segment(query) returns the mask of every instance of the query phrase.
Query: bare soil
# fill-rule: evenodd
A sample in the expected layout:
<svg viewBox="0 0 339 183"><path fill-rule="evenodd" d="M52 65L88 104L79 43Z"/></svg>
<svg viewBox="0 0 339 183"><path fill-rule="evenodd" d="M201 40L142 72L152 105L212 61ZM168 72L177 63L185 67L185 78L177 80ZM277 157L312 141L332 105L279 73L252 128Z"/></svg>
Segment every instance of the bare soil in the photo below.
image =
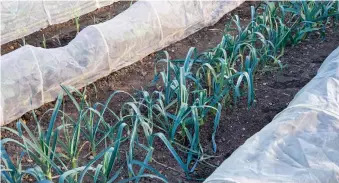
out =
<svg viewBox="0 0 339 183"><path fill-rule="evenodd" d="M216 137L218 148L217 153L213 153L210 140L211 134L212 124L206 123L201 130L201 142L205 148L205 152L217 156L208 162L215 166L199 165L196 172L194 172L195 177L205 178L210 175L221 162L232 154L233 151L240 146L251 136L260 130L271 121L274 116L285 108L299 90L309 82L316 74L317 70L326 57L339 46L339 35L338 30L328 29L325 41L316 34L312 35L302 43L294 47L289 47L285 50L285 54L281 59L282 63L287 67L281 70L272 67L258 72L255 78L255 88L256 100L253 106L248 108L245 100L239 102L237 106L229 107L223 109L218 132ZM138 62L111 74L110 75L95 82L96 89L91 86L87 87L89 96L92 101L104 102L114 90L123 90L131 92L135 89L139 89L148 85L153 78L155 55L151 54ZM250 17L250 5L257 3L255 2L246 2L230 13L224 16L218 23L213 26L205 28L181 41L175 43L164 49L167 50L172 58L183 58L190 47L196 47L200 51L213 47L218 44L221 39L223 32L225 23L229 22L231 14L238 14L242 21L247 22ZM202 181L187 180L176 162L165 148L162 143L156 142L154 158L157 162L152 162L152 166L158 170L166 176L170 182L200 182ZM41 35L46 32L42 31L26 38L27 43L35 45L41 45ZM22 116L23 120L27 121L27 125L33 129L35 126L30 112ZM48 109L54 106L54 101L36 110L38 116L42 114ZM15 146L11 146L6 148L9 154L16 155L18 150ZM7 53L10 46L15 41L2 46L2 54ZM70 23L65 25L62 30L74 29ZM126 98L120 97L115 100L114 103L122 102ZM70 99L65 99L65 105L72 106ZM67 41L61 41L63 46L76 35L72 35ZM120 109L119 105L112 105L113 110ZM10 133L3 133L2 137L11 137ZM122 7L129 6L127 2L122 2ZM6 126L15 128L15 124L13 123ZM51 34L55 34L58 28L54 29ZM63 38L64 31L59 37ZM103 14L111 9L106 9ZM90 22L89 15L86 16ZM98 12L98 16L102 14ZM116 10L120 8L113 8Z"/></svg>

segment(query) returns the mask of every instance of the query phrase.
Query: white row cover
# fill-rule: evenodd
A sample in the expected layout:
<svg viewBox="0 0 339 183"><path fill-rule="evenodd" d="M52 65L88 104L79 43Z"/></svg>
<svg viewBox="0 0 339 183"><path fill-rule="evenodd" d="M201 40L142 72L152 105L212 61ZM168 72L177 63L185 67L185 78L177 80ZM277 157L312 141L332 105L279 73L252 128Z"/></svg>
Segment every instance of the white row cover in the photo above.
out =
<svg viewBox="0 0 339 183"><path fill-rule="evenodd" d="M266 126L259 132L251 137L217 168L213 174L208 177L205 183L255 183L259 182L300 183L332 183L339 182L339 48L336 48L327 58L318 71L317 75L301 90L297 94L288 107L276 116L271 123Z"/></svg>
<svg viewBox="0 0 339 183"><path fill-rule="evenodd" d="M89 0L85 1L77 0L71 0L55 1L47 0L15 1L1 1L1 44L4 44L13 40L26 36L50 25L61 23L65 22L76 17L86 14L93 11L98 8L112 4L119 0Z"/></svg>
<svg viewBox="0 0 339 183"><path fill-rule="evenodd" d="M28 45L3 56L1 62L1 104L3 119L0 124L1 125L5 124L19 117L26 112L53 100L61 90L60 84L65 85L69 85L80 88L101 78L112 72L127 66L141 59L151 53L182 39L204 27L208 26L217 22L221 17L241 4L244 1L139 1L133 5L128 9L107 22L87 27L80 32L67 46L53 49L46 49L34 47Z"/></svg>

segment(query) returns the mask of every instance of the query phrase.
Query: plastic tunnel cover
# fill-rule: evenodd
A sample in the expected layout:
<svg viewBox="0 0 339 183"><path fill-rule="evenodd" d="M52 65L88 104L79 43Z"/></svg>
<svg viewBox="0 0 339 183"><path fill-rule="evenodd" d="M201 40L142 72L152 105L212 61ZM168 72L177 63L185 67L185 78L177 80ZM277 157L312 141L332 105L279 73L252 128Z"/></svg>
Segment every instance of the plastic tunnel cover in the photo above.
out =
<svg viewBox="0 0 339 183"><path fill-rule="evenodd" d="M280 113L266 126L260 131L250 138L241 146L227 159L206 179L205 183L230 183L237 182L241 183L256 182L293 182L297 183L334 182L339 182L339 48L336 48L326 59L318 71L317 75L302 89L298 93L286 109Z"/></svg>
<svg viewBox="0 0 339 183"><path fill-rule="evenodd" d="M134 4L128 9L107 22L87 27L80 32L67 46L51 49L38 48L31 46L24 46L3 56L1 62L1 110L2 118L1 125L8 123L16 119L25 113L55 99L57 95L61 90L60 84L80 88L97 80L107 75L112 72L132 64L137 61L150 54L186 37L202 28L216 23L221 17L241 4L244 1L139 1Z"/></svg>
<svg viewBox="0 0 339 183"><path fill-rule="evenodd" d="M25 1L10 1L1 1L1 44L4 44L13 40L26 36L50 25L61 23L88 13L102 7L112 4L119 0L93 0L89 1L71 0L55 1L47 0Z"/></svg>

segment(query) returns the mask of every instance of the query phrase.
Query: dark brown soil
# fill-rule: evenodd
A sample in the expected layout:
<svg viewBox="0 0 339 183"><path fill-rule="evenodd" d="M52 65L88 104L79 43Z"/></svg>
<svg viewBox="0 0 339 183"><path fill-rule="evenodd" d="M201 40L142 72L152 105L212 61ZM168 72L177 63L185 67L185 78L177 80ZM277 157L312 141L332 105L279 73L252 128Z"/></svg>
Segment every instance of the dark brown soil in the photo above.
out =
<svg viewBox="0 0 339 183"><path fill-rule="evenodd" d="M281 59L282 63L286 64L286 68L280 71L275 70L258 73L255 82L255 88L256 100L255 104L248 109L246 102L243 102L233 109L224 109L217 135L218 143L218 150L217 155L221 156L212 160L215 165L219 165L222 161L228 157L241 145L250 137L260 130L272 120L274 116L284 109L294 97L298 91L308 83L316 74L318 69L322 63L331 52L339 46L339 33L335 32L329 31L325 40L313 36L297 46L287 48L285 54ZM209 175L215 170L208 167L204 167L198 172L203 178ZM202 132L210 132L206 125ZM210 143L207 138L205 144ZM210 136L210 133L201 136ZM212 147L210 145L205 147Z"/></svg>
<svg viewBox="0 0 339 183"><path fill-rule="evenodd" d="M217 156L207 161L211 164L216 166L214 167L200 164L195 172L195 176L205 178L210 175L221 162L232 154L233 151L241 145L251 136L262 129L266 125L270 122L275 115L285 108L299 90L316 74L317 70L326 57L339 45L339 32L329 29L325 40L322 40L316 33L302 43L294 47L289 47L285 50L285 54L281 59L282 63L287 66L281 70L271 67L258 71L255 80L255 88L256 100L253 106L248 108L245 100L238 103L236 107L223 109L219 129L216 137L218 148L217 153L212 152L210 139L212 131L212 126L207 123L201 128L201 142L206 153ZM147 86L153 78L155 54L151 54L140 61L130 66L113 73L106 77L95 82L97 93L92 86L88 86L89 96L94 101L104 102L114 90L123 90L133 92L133 89L139 89L143 86ZM216 25L205 28L183 40L173 44L166 48L172 58L180 58L184 57L190 47L196 47L201 51L214 47L220 41L224 28L224 24L230 20L230 14L226 14ZM186 180L184 175L180 168L161 142L156 142L154 158L157 162L153 161L151 165L166 176L170 182L199 182L201 181ZM247 2L230 13L239 15L245 23L250 17L249 6L256 2ZM32 118L31 113L27 113L22 118L27 121L28 126L34 128L35 124L31 122ZM52 102L36 110L39 116L49 108L54 106ZM8 147L9 154L16 154L16 149ZM114 100L117 103L124 101L123 97ZM40 40L39 36L25 42ZM1 137L8 137L9 133L3 133ZM72 106L70 101L66 100L66 105ZM15 127L14 123L6 126Z"/></svg>

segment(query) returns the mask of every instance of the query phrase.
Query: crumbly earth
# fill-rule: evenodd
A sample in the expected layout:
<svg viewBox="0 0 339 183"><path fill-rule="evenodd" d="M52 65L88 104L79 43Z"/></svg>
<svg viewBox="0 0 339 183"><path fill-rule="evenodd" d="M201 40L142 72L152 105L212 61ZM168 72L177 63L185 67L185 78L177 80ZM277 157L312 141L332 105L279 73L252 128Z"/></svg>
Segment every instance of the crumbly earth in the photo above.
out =
<svg viewBox="0 0 339 183"><path fill-rule="evenodd" d="M285 66L282 70L272 67L259 70L255 78L255 90L256 100L253 106L248 108L245 99L239 102L237 106L227 107L223 109L218 132L216 137L218 148L217 152L213 153L210 140L211 134L212 124L206 123L201 129L201 142L206 153L216 156L208 161L211 165L200 164L195 172L193 173L195 177L205 178L210 175L221 162L232 154L233 151L240 146L251 136L260 130L271 121L274 116L285 108L299 90L309 82L316 74L317 70L326 57L339 45L339 35L338 30L328 29L325 41L316 34L312 35L302 43L296 46L287 48L281 61ZM132 65L113 73L106 77L99 80L93 84L97 87L89 86L87 88L89 98L93 101L104 102L114 90L123 90L131 92L135 89L139 89L143 86L148 86L151 80L153 79L155 55L151 54L140 61ZM246 2L230 13L224 16L216 25L209 27L203 29L181 41L175 43L164 49L167 50L172 58L180 58L184 57L190 47L197 47L200 52L213 47L220 42L224 28L224 24L230 20L231 14L238 14L243 22L248 22L250 14L250 5L258 3L255 2ZM169 182L202 182L199 180L187 180L180 168L161 142L157 141L155 144L155 152L153 156L155 160L151 165L169 178ZM54 106L54 101L35 110L39 117L42 114L48 109ZM33 129L35 125L32 121L32 116L30 112L21 117L27 122L27 125ZM126 99L123 97L117 97L112 104L112 109L119 110L119 103ZM27 37L26 42L35 45L41 45L39 35L31 39ZM18 149L14 146L7 146L8 153L15 156ZM70 113L73 109L70 99L65 99L66 109L68 106ZM6 132L2 132L2 137L11 137L12 135ZM66 24L63 30L70 29L71 24ZM79 164L86 163L87 158L83 158ZM143 182L154 182L154 180L143 180ZM129 6L125 1L121 6ZM15 127L14 123L8 125L8 127ZM30 163L26 159L27 166ZM43 126L47 126L47 119L46 122ZM67 44L66 40L62 45ZM6 50L2 54L7 52Z"/></svg>

